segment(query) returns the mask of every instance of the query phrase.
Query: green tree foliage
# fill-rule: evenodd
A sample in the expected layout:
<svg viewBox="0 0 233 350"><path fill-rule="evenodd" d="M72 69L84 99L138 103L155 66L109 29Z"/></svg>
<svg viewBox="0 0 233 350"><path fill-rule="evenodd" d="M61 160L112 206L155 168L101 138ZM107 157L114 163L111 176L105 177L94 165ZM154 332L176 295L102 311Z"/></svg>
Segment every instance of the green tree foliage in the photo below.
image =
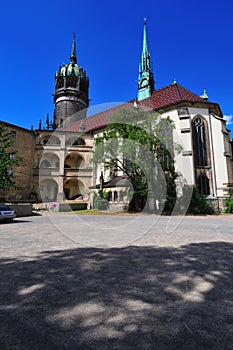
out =
<svg viewBox="0 0 233 350"><path fill-rule="evenodd" d="M17 151L12 151L11 148L14 142L14 140L12 137L12 133L5 128L4 126L0 126L0 189L5 190L10 188L14 189L18 189L19 187L14 179L13 168L13 166L17 166L21 163L22 159L22 157L17 156Z"/></svg>
<svg viewBox="0 0 233 350"><path fill-rule="evenodd" d="M230 197L226 202L225 214L226 213L233 213L233 192Z"/></svg>
<svg viewBox="0 0 233 350"><path fill-rule="evenodd" d="M204 214L213 214L214 212L214 210L213 209L204 195L200 194L198 189L196 186L192 186L192 195L187 212L187 214L197 214L195 215ZM189 190L190 192L190 186L186 186L184 189L184 196L185 194L185 190Z"/></svg>
<svg viewBox="0 0 233 350"><path fill-rule="evenodd" d="M175 170L174 163L174 145L172 139L172 133L174 125L170 119L161 119L159 115L155 113L146 113L136 108L132 109L122 109L111 117L108 126L101 136L96 139L96 145L93 158L93 161L96 166L102 163L107 168L114 174L116 170L121 171L127 176L133 187L133 196L130 209L136 211L140 211L145 203L145 200L148 196L154 200L164 201L164 196L168 195L175 196L175 184L174 182L178 175Z"/></svg>

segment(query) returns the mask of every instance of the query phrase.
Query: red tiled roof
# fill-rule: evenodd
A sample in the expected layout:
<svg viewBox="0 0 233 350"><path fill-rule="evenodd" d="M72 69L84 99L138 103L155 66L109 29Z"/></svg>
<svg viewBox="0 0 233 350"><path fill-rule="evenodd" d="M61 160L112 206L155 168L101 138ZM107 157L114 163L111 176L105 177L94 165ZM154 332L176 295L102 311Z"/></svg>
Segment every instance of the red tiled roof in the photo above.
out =
<svg viewBox="0 0 233 350"><path fill-rule="evenodd" d="M85 132L105 127L107 124L110 116L117 112L121 108L132 108L135 100L138 106L148 111L152 110L156 110L181 102L203 102L203 98L202 98L186 89L180 85L176 83L174 83L158 90L155 90L150 97L140 101L137 101L137 99L132 100L128 102L109 109L96 114L90 117L83 119L63 128L62 130L67 131L80 132L80 124L85 125Z"/></svg>

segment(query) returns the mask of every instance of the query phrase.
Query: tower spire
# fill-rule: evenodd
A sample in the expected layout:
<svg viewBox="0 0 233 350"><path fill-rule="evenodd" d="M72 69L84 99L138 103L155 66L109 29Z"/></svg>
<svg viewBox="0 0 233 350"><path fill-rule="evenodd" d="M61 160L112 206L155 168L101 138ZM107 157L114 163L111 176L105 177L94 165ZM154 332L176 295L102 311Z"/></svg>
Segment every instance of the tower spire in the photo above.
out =
<svg viewBox="0 0 233 350"><path fill-rule="evenodd" d="M77 61L76 48L76 38L75 33L73 33L72 48L70 59L70 63L75 63L76 65Z"/></svg>
<svg viewBox="0 0 233 350"><path fill-rule="evenodd" d="M150 68L150 56L148 46L147 39L146 22L146 18L144 18L144 22L143 37L143 44L142 57L141 62L142 60L142 70L148 68Z"/></svg>
<svg viewBox="0 0 233 350"><path fill-rule="evenodd" d="M152 70L151 66L149 49L148 48L147 36L146 23L146 18L144 18L143 37L143 44L141 58L141 63L139 66L138 90L138 100L141 100L150 97L152 93L154 90L154 79Z"/></svg>

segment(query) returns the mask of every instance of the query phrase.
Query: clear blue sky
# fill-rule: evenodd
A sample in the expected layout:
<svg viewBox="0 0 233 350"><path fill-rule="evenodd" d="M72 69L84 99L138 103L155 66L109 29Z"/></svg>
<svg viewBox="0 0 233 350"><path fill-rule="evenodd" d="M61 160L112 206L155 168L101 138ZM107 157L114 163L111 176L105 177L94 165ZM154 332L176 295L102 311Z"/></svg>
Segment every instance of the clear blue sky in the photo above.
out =
<svg viewBox="0 0 233 350"><path fill-rule="evenodd" d="M1 95L0 119L21 126L30 128L32 124L37 128L39 119L44 119L48 112L52 118L53 110L54 75L59 66L68 61L71 49L72 33L76 32L77 44L78 64L85 68L90 79L90 91L91 105L112 102L124 102L136 97L138 65L141 53L142 41L143 17L147 17L147 27L149 46L158 88L173 83L174 76L181 85L198 94L203 94L203 88L207 89L210 101L219 102L224 115L229 116L233 115L233 3L229 0L216 1L172 0L120 0L116 1L108 0L78 0L65 2L61 0L21 1L12 0L1 4L0 38L1 48L0 62L1 72L0 97ZM227 126L233 130L233 124Z"/></svg>

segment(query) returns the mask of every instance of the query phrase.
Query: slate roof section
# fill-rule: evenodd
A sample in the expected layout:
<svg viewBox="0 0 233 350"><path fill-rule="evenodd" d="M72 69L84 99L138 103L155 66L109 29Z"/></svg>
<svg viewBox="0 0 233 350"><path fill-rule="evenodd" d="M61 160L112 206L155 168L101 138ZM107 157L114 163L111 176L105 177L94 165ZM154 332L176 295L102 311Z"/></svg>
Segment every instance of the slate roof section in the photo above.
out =
<svg viewBox="0 0 233 350"><path fill-rule="evenodd" d="M109 180L111 181L104 182L103 187L104 188L124 187L128 187L129 186L128 181L128 177L125 175L121 175L123 176L118 176L113 179ZM91 186L88 188L93 189L98 189L100 188L100 184L96 184L98 185Z"/></svg>
<svg viewBox="0 0 233 350"><path fill-rule="evenodd" d="M115 113L121 108L132 108L135 101L139 107L147 111L156 110L181 102L205 102L201 97L195 94L178 84L174 83L153 92L153 93L150 97L140 101L137 101L137 99L132 100L127 103L125 103L101 112L89 117L73 123L72 125L66 126L61 130L66 131L80 132L80 126L81 124L85 125L85 132L103 128L107 125L110 116Z"/></svg>

